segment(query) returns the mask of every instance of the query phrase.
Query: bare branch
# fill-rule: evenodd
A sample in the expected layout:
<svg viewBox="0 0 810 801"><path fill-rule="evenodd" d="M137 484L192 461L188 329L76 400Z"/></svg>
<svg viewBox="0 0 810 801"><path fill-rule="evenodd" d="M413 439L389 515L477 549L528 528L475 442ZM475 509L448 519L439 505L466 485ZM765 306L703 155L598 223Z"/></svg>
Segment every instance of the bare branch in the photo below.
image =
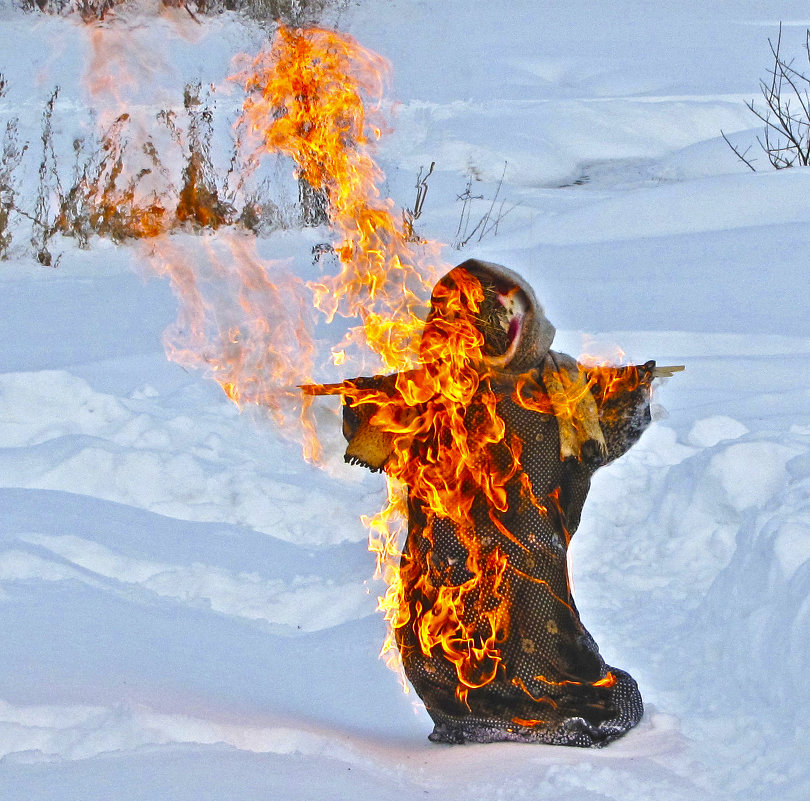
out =
<svg viewBox="0 0 810 801"><path fill-rule="evenodd" d="M810 77L795 66L794 59L788 60L783 56L782 26L780 22L776 40L767 39L773 63L767 71L767 79L760 80L759 85L764 107L761 111L752 99L744 104L754 116L764 124L764 132L756 139L774 169L788 168L798 164L806 166L810 164ZM753 170L752 162L745 157L747 150L742 155L721 131L723 138L741 160ZM810 62L810 28L806 32L804 48Z"/></svg>
<svg viewBox="0 0 810 801"><path fill-rule="evenodd" d="M726 143L734 153L751 171L756 172L756 168L754 167L752 161L746 158L746 157L752 146L751 145L741 154L739 150L734 144L733 145L723 131L721 129L721 135Z"/></svg>

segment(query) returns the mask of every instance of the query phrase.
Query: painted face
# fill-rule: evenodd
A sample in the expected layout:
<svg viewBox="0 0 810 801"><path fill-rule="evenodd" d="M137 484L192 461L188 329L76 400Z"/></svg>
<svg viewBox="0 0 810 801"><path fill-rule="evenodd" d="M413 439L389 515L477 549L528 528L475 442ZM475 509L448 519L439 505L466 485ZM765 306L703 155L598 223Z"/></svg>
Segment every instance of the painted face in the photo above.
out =
<svg viewBox="0 0 810 801"><path fill-rule="evenodd" d="M506 366L513 358L520 344L525 319L529 309L529 303L524 292L518 286L493 286L492 316L501 330L494 336L488 336L489 351L485 360L488 365L496 368Z"/></svg>
<svg viewBox="0 0 810 801"><path fill-rule="evenodd" d="M499 314L500 325L507 334L510 343L519 336L521 325L528 308L526 296L518 287L513 287L505 292L498 292L496 298L501 307Z"/></svg>

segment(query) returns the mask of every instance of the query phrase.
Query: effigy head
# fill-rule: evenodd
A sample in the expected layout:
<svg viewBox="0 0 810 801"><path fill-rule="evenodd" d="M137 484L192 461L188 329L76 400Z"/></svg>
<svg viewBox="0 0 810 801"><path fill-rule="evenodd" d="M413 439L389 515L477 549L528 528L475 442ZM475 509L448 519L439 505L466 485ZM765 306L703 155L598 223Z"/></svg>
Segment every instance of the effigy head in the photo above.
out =
<svg viewBox="0 0 810 801"><path fill-rule="evenodd" d="M447 351L447 342L454 338L458 346L456 350L467 354L470 359L481 361L485 367L505 372L521 373L537 365L546 355L553 341L555 328L546 318L531 286L518 274L498 264L470 259L450 271L436 284L431 299L431 309L425 324L421 348L423 361L442 358Z"/></svg>

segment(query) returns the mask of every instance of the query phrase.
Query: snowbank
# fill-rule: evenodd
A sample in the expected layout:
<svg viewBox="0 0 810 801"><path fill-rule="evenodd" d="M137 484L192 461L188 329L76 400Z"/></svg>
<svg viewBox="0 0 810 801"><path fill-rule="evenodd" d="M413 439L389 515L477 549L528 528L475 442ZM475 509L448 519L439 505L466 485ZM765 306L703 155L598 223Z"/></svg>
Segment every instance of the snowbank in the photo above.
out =
<svg viewBox="0 0 810 801"><path fill-rule="evenodd" d="M657 421L625 458L598 473L571 554L576 603L607 658L638 678L648 709L640 728L601 752L503 745L445 749L427 744L428 716L376 657L383 633L361 517L381 507L381 480L343 465L334 400L318 400L328 469L313 467L259 415L239 414L215 385L164 360L160 336L177 311L167 285L143 280L138 251L94 241L89 252L64 243L59 269L46 271L23 254L0 266L0 509L0 794L9 799L191 800L484 798L802 800L810 793L802 725L810 704L805 674L810 654L810 432L807 248L807 170L749 174L720 139L720 128L742 143L756 134L742 101L756 94L779 18L786 21L784 48L802 46L804 5L780 0L763 15L759 4L686 2L655 10L637 3L434 4L396 0L347 9L344 25L394 63L396 131L381 149L389 193L403 206L412 202L416 169L437 162L418 231L451 244L458 237L462 189L470 178L474 216L486 213L501 175L505 215L495 231L446 256L453 263L475 255L501 262L529 275L558 330L557 347L577 354L594 342L626 349L629 358L687 366L656 390ZM19 117L22 134L37 147L42 103L59 81L62 146L86 123L87 92L80 80L90 52L86 32L72 21L23 15L5 4L0 11L4 74L10 79L0 118ZM255 49L263 34L226 16L200 25L168 17L142 22L130 43L159 55L130 90L144 108L178 94L187 79L216 83L227 108L224 80L236 51ZM262 250L296 256L296 269L310 278L312 232L263 239ZM334 333L320 325L319 345L327 350ZM36 181L36 156L24 180Z"/></svg>

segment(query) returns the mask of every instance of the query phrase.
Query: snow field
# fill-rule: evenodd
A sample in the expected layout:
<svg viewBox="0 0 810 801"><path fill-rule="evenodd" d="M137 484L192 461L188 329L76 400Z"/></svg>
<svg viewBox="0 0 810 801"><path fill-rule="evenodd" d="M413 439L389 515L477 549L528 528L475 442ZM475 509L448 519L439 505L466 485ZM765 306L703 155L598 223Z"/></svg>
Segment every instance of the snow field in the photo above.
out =
<svg viewBox="0 0 810 801"><path fill-rule="evenodd" d="M713 740L721 732L730 758L751 743L723 713L724 704L736 709L741 696L754 705L765 692L777 706L786 696L798 700L794 711L779 716L780 726L800 713L806 700L803 652L795 633L806 629L810 529L807 522L810 427L791 423L785 432L761 427L770 400L767 393L747 398L748 416L702 415L674 406L624 459L598 474L589 502L590 511L574 541L571 557L576 594L584 619L611 660L634 671L644 687L649 709L643 725L615 749L637 759L662 752L680 774L678 755L690 740L713 752ZM82 584L103 598L114 596L148 608L154 597L174 608L187 608L298 637L348 621L372 621L374 586L367 587L371 564L362 543L331 544L334 531L321 529L317 561L304 557L304 542L287 546L264 535L239 559L247 535L229 535L214 548L198 535L165 551L166 519L155 532L144 529L137 540L102 528L98 532L72 533L87 526L79 517L38 531L19 518L9 523L0 562L0 583L6 603L19 603L21 588ZM324 742L341 745L327 756L345 765L362 764L367 742L350 744L336 728L319 735L305 727L225 725L217 715L195 716L186 706L172 715L136 697L122 706L5 704L3 720L5 754L22 764L47 759L73 760L169 744L218 743L252 753L324 755ZM61 421L43 401L23 424L8 427L3 455L68 438L115 443L121 497L108 499L165 515L139 485L144 476L128 460L147 448L164 483L179 482L175 420L156 391L145 388L126 399L92 391L86 382L63 371L3 375L3 409L11 419L26 386L29 399L64 397ZM47 471L30 490L45 490L76 498L75 469ZM724 354L708 360L709 373L741 347L739 339L705 336L702 350ZM797 340L779 338L758 347L771 364L795 362L796 353L777 354L779 341L788 352L799 347ZM748 692L721 677L738 673L741 660L749 671L769 675L769 682ZM763 752L737 779L741 792L766 766L781 785L785 766L775 769ZM219 409L221 439L235 445L246 418ZM204 514L216 522L233 501L210 492ZM176 499L173 518L199 520L196 498ZM756 722L759 737L791 736L768 719ZM670 379L657 394L666 408L680 376ZM445 772L430 759L426 783L444 780ZM223 457L222 472L232 481L240 460ZM207 417L203 406L191 414L198 423L197 437L211 437L200 425ZM654 349L655 335L638 333L634 345ZM196 439L182 441L184 450L201 459ZM663 335L657 349L666 353L678 336ZM148 405L150 426L131 422ZM378 678L393 691L396 677L383 671ZM666 679L675 668L681 677L676 691ZM339 531L363 533L353 520ZM340 707L343 726L356 714ZM358 516L369 499L354 499ZM103 600L77 602L91 610ZM315 570L299 571L302 561Z"/></svg>
<svg viewBox="0 0 810 801"><path fill-rule="evenodd" d="M389 193L402 206L412 201L417 169L436 161L419 233L451 244L459 222L461 190L472 176L473 220L488 209L499 179L508 212L495 233L445 254L451 264L476 255L503 263L529 276L559 333L554 347L572 353L622 347L630 360L687 365L656 390L657 421L626 457L597 474L570 556L577 605L607 660L637 677L648 708L640 727L602 752L511 746L438 748L426 742L429 717L376 657L384 633L360 515L376 512L384 498L381 478L343 466L334 400L317 401L328 469L313 468L261 415L239 413L210 382L164 360L160 336L177 312L165 281L143 282L142 251L95 242L86 253L65 242L58 270L42 270L19 250L0 270L0 624L0 794L11 801L325 799L514 798L804 801L810 792L803 728L810 704L806 681L810 636L810 442L806 169L750 174L721 141L721 128L744 148L759 131L745 107L768 63L767 38L785 20L784 46L801 54L806 10L799 2L780 0L763 15L761 3L684 3L652 10L642 3L513 3L508 11L485 4L392 1L353 8L344 21L361 42L391 58L394 70L393 133L380 148ZM16 115L34 148L44 98L61 83L57 145L68 152L91 99L81 79L91 53L85 29L60 19L33 19L3 5L0 26L9 93L0 106L0 122ZM225 16L201 27L171 11L120 41L159 55L125 90L143 108L176 101L189 79L215 83L222 108L233 102L223 81L236 51L254 51L262 34ZM311 248L322 232L292 232L260 241L262 253L289 259L302 279L312 278ZM335 337L321 325L318 345L325 353ZM114 100L105 89L93 98L103 107ZM37 153L24 180L36 181Z"/></svg>

